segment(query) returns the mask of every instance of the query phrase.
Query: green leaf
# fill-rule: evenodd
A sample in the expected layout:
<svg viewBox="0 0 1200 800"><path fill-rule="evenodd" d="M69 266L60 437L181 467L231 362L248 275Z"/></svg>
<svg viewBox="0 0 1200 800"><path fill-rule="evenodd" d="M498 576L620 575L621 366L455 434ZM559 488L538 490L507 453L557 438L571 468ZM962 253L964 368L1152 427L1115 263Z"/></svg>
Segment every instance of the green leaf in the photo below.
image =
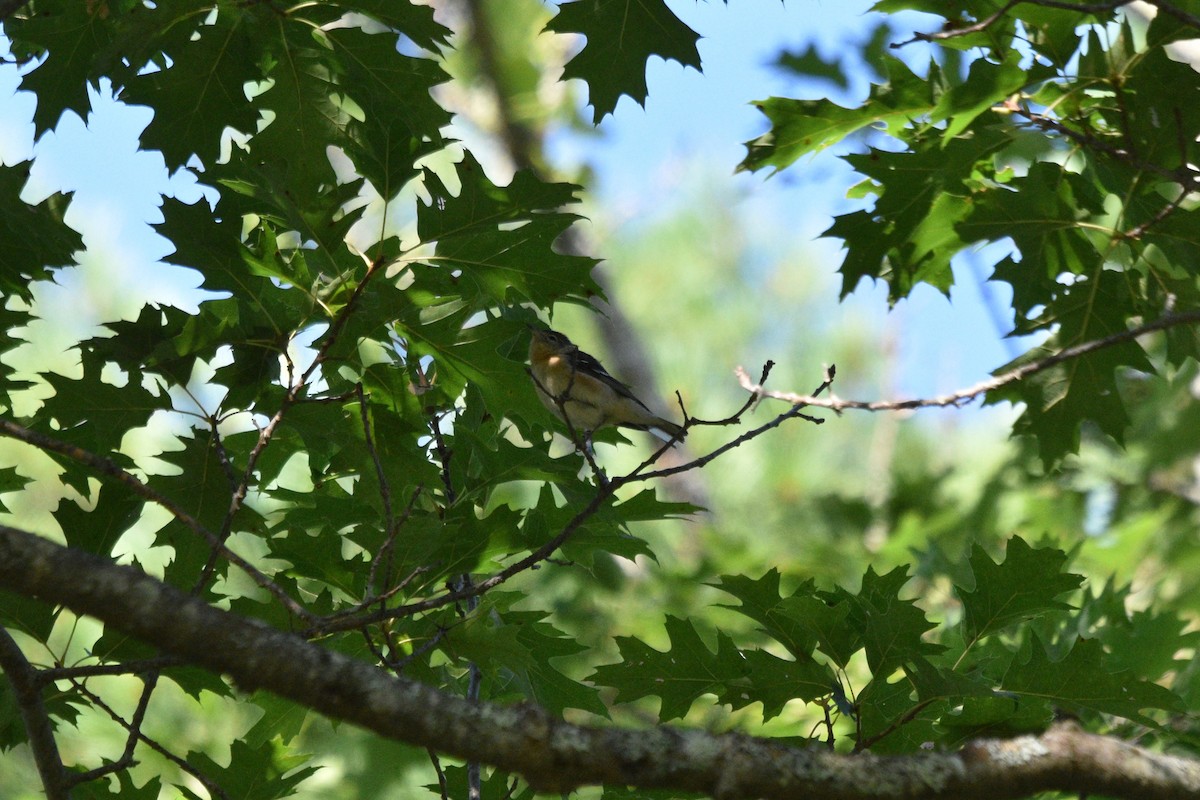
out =
<svg viewBox="0 0 1200 800"><path fill-rule="evenodd" d="M484 768L478 796L484 800L534 800L537 796L533 789L524 785L513 776L497 769L488 770ZM455 765L444 768L445 788L439 783L425 786L434 796L456 798L474 797L468 777L468 767Z"/></svg>
<svg viewBox="0 0 1200 800"><path fill-rule="evenodd" d="M35 139L57 125L63 113L70 110L86 121L91 109L87 88L97 82L93 59L98 50L109 44L113 36L113 24L106 6L68 2L38 4L37 13L22 15L14 14L4 22L4 35L14 42L16 50L45 55L45 60L22 77L21 89L33 93L38 99L34 115Z"/></svg>
<svg viewBox="0 0 1200 800"><path fill-rule="evenodd" d="M0 686L0 753L7 752L13 748L28 741L27 731L22 718L21 709L14 694L11 682L5 680ZM6 601L12 596L4 592L0 598Z"/></svg>
<svg viewBox="0 0 1200 800"><path fill-rule="evenodd" d="M1017 92L1028 83L1036 79L1036 72L1024 69L1020 66L1021 54L1015 49L1009 52L1003 63L996 65L982 58L972 61L967 78L941 96L931 113L931 122L948 121L943 134L943 141L950 141L966 129L977 117Z"/></svg>
<svg viewBox="0 0 1200 800"><path fill-rule="evenodd" d="M1097 597L1087 597L1080 609L1080 617L1095 621L1094 633L1107 650L1105 665L1113 671L1128 670L1140 678L1157 681L1180 670L1186 662L1179 658L1185 650L1200 643L1200 631L1188 630L1191 623L1173 610L1155 608L1130 612L1126 609L1133 604L1131 587L1117 588L1111 579Z"/></svg>
<svg viewBox="0 0 1200 800"><path fill-rule="evenodd" d="M750 666L726 634L717 632L717 652L709 651L690 622L668 615L666 619L666 630L671 644L667 652L660 652L634 637L616 637L623 662L598 667L588 680L618 689L617 702L630 702L648 696L661 697L660 721L667 721L685 716L693 703L704 694L722 695L728 682L735 681L745 676Z"/></svg>
<svg viewBox="0 0 1200 800"><path fill-rule="evenodd" d="M985 186L972 193L968 214L957 225L957 230L965 242L1011 238L1020 254L1020 260L1006 259L997 268L993 279L1006 281L1013 286L1013 303L1020 322L1032 308L1050 302L1065 287L1058 280L1060 276L1083 274L1095 271L1108 240L1087 231L1104 215L1103 200L1089 181L1055 164L1041 162L1031 166L1027 175L1000 185Z"/></svg>
<svg viewBox="0 0 1200 800"><path fill-rule="evenodd" d="M860 630L870 668L876 676L885 676L896 668L942 651L942 646L924 640L925 633L936 626L916 604L915 600L902 600L899 596L903 587L908 581L907 567L901 566L881 576L875 573L873 567L868 567L859 594L852 597L849 623Z"/></svg>
<svg viewBox="0 0 1200 800"><path fill-rule="evenodd" d="M852 609L852 602L833 602L827 597L814 595L802 596L798 593L782 601L778 607L779 611L797 624L816 644L817 649L839 667L844 668L854 653L863 648L862 630L848 622Z"/></svg>
<svg viewBox="0 0 1200 800"><path fill-rule="evenodd" d="M308 708L294 702L266 692L256 692L251 699L252 703L263 711L262 715L245 736L246 745L256 749L278 737L285 744L291 743L301 732L311 713Z"/></svg>
<svg viewBox="0 0 1200 800"><path fill-rule="evenodd" d="M32 301L30 286L34 281L48 279L51 267L74 264L76 252L84 249L82 237L64 223L69 194L54 193L37 205L27 204L19 198L28 180L31 162L23 162L12 166L0 165L0 251L5 254L0 263L0 295L19 297L28 302Z"/></svg>
<svg viewBox="0 0 1200 800"><path fill-rule="evenodd" d="M39 415L38 429L60 440L74 444L92 453L112 457L120 462L123 458L118 452L125 434L146 424L155 411L171 408L171 399L164 392L152 393L142 385L139 374L133 373L119 379L123 386L102 378L105 366L94 354L85 349L81 354L83 376L75 380L55 373L44 373L42 378L54 391L54 396L47 399Z"/></svg>
<svg viewBox="0 0 1200 800"><path fill-rule="evenodd" d="M84 509L78 502L63 499L59 504L53 516L62 530L68 545L103 556L109 556L120 537L140 520L144 501L123 486L109 484L101 486L91 508Z"/></svg>
<svg viewBox="0 0 1200 800"><path fill-rule="evenodd" d="M748 666L745 677L728 682L725 689L718 695L719 700L735 710L755 702L763 705L763 720L767 721L779 715L787 703L795 699L810 702L829 695L836 678L828 667L811 659L791 660L780 658L764 650L751 649L741 652Z"/></svg>
<svg viewBox="0 0 1200 800"><path fill-rule="evenodd" d="M987 394L988 404L1003 400L1025 403L1025 410L1014 426L1014 432L1036 436L1043 463L1049 470L1068 454L1078 450L1081 424L1087 419L1120 444L1130 421L1117 381L1119 373L1130 368L1150 373L1155 370L1142 348L1136 341L1123 341L1062 362ZM1095 275L1082 277L1066 287L1046 311L1047 320L1057 322L1059 329L1049 341L997 370L996 375L1054 356L1064 348L1122 333L1136 312L1126 278L1118 271L1102 270Z"/></svg>
<svg viewBox="0 0 1200 800"><path fill-rule="evenodd" d="M1007 693L1000 693L988 696L973 696L965 698L960 707L938 718L937 725L942 734L942 742L949 747L959 747L967 741L984 736L1014 736L1026 733L1038 733L1043 731L1054 721L1054 706L1044 699Z"/></svg>
<svg viewBox="0 0 1200 800"><path fill-rule="evenodd" d="M288 9L290 14L328 28L330 24L339 21L347 14L357 13L365 15L382 24L399 32L425 50L436 52L444 45L448 44L452 31L436 21L433 7L411 3L398 3L391 0L334 0L333 2L315 3Z"/></svg>
<svg viewBox="0 0 1200 800"><path fill-rule="evenodd" d="M146 483L172 501L215 536L223 530L235 531L252 531L260 529L261 519L255 511L243 504L232 520L228 520L233 492L233 481L219 455L216 442L209 434L199 433L192 437L179 440L183 450L163 453L159 458L178 472L172 475L151 475ZM155 545L170 545L174 550L174 558L165 571L165 579L174 585L191 589L211 553L211 546L205 538L177 520L172 520L157 532Z"/></svg>
<svg viewBox="0 0 1200 800"><path fill-rule="evenodd" d="M259 164L270 164L273 174L281 177L280 182L293 190L297 199L311 198L324 187L335 183L335 175L326 149L344 140L350 115L339 101L337 77L332 68L333 54L312 31L287 26L263 76L271 81L271 86L254 101L271 119L264 129L254 135L248 146Z"/></svg>
<svg viewBox="0 0 1200 800"><path fill-rule="evenodd" d="M747 154L738 170L755 171L768 167L778 172L805 155L818 152L869 127L875 127L897 136L915 120L927 115L938 103L932 92L931 82L918 76L900 60L888 56L884 62L889 74L888 83L872 86L867 101L858 107L846 108L827 100L799 100L774 97L754 104L767 118L771 126L770 132L746 143Z"/></svg>
<svg viewBox="0 0 1200 800"><path fill-rule="evenodd" d="M203 752L192 752L186 756L188 763L219 785L229 796L249 800L276 800L292 795L299 783L317 771L317 767L301 767L310 761L307 754L288 755L273 742L267 742L255 747L235 738L231 745L229 765L223 767ZM199 797L181 785L183 790L193 797Z"/></svg>
<svg viewBox="0 0 1200 800"><path fill-rule="evenodd" d="M934 724L944 707L943 702L917 708L912 696L914 688L903 676L889 683L885 675L877 675L857 694L855 705L859 743L871 742L870 751L876 753L913 753L936 739Z"/></svg>
<svg viewBox="0 0 1200 800"><path fill-rule="evenodd" d="M117 786L115 791L109 792L110 786L108 781L85 781L72 789L72 797L81 800L111 800L116 797L122 800L157 800L163 790L160 778L154 777L138 787L129 771L117 771L115 775Z"/></svg>
<svg viewBox="0 0 1200 800"><path fill-rule="evenodd" d="M511 682L519 688L520 695L552 713L561 716L565 708L576 708L607 718L608 712L596 689L571 678L551 664L551 660L571 657L587 649L546 621L548 613L539 611L513 611L506 606L524 599L523 593L490 593L465 625L455 629L449 638L449 645L458 653L481 665L492 665L488 672L500 672L505 682Z"/></svg>
<svg viewBox="0 0 1200 800"><path fill-rule="evenodd" d="M1006 691L1047 700L1059 707L1074 711L1089 710L1105 714L1112 714L1149 725L1155 723L1142 712L1149 709L1177 712L1183 709L1183 703L1177 695L1154 683L1138 679L1127 671L1112 671L1106 668L1101 643L1094 639L1079 639L1060 661L1054 661L1040 640L1035 635L1030 659L1024 663L1014 663L1004 676L1002 688Z"/></svg>
<svg viewBox="0 0 1200 800"><path fill-rule="evenodd" d="M420 171L414 162L446 145L440 131L451 122L451 114L435 100L431 90L450 79L439 64L431 58L415 58L398 53L396 36L368 34L357 28L339 28L326 32L331 42L338 50L345 88L366 119L350 118L348 152L361 174L368 178L382 197L390 198Z"/></svg>
<svg viewBox="0 0 1200 800"><path fill-rule="evenodd" d="M628 95L642 105L648 93L645 76L646 63L652 55L700 69L700 58L696 45L699 36L675 16L662 0L578 0L561 3L558 14L547 25L547 31L582 34L587 40L584 48L568 62L564 71L564 79L581 78L588 84L594 124L613 111L621 95Z"/></svg>
<svg viewBox="0 0 1200 800"><path fill-rule="evenodd" d="M243 133L252 133L258 124L258 112L246 97L244 85L264 79L259 63L263 40L273 37L278 29L274 12L262 7L221 4L214 19L193 29L194 36L188 38L170 52L171 66L132 76L125 88L122 99L131 104L145 105L154 111L154 117L141 136L142 148L161 151L169 171L182 167L194 154L207 166L214 165L220 154L222 134L228 126Z"/></svg>
<svg viewBox="0 0 1200 800"><path fill-rule="evenodd" d="M6 628L23 632L40 642L46 642L57 618L54 608L39 600L5 592L0 594L0 623ZM4 715L0 712L0 720L4 720ZM8 687L8 681L3 686Z"/></svg>
<svg viewBox="0 0 1200 800"><path fill-rule="evenodd" d="M7 513L11 511L3 504L3 495L9 493L13 493L21 491L32 480L18 473L15 467L2 467L0 470L0 512Z"/></svg>
<svg viewBox="0 0 1200 800"><path fill-rule="evenodd" d="M757 622L763 631L780 643L797 659L810 658L820 638L821 626L811 624L811 614L805 614L804 600L815 598L815 581L804 581L790 597L787 603L781 602L779 570L773 568L756 580L740 575L723 575L711 585L739 599L740 605L723 605ZM816 600L823 608L828 606L822 601ZM825 652L831 656L835 653Z"/></svg>
<svg viewBox="0 0 1200 800"><path fill-rule="evenodd" d="M970 642L998 632L1012 625L1032 618L1044 612L1071 609L1070 605L1056 599L1076 589L1083 583L1084 577L1063 571L1068 559L1063 551L1051 548L1033 549L1021 537L1013 537L1008 541L1005 560L1001 563L993 562L980 545L975 545L969 560L975 579L975 589L970 591L960 587L958 593L964 608L962 625L965 639Z"/></svg>
<svg viewBox="0 0 1200 800"><path fill-rule="evenodd" d="M775 59L774 66L804 77L828 80L840 89L848 89L849 81L839 60L825 60L816 45L811 42L803 51L783 50Z"/></svg>
<svg viewBox="0 0 1200 800"><path fill-rule="evenodd" d="M930 133L909 136L910 150L903 152L871 151L863 155L848 156L846 160L867 178L867 193L879 195L872 210L839 215L825 234L845 240L848 253L840 271L843 276L842 297L848 295L864 277L883 278L889 283L889 303L907 296L918 283L926 283L947 294L953 281L951 260L970 240L962 235L961 226L972 210L972 195L996 154L1009 144L1009 135L996 122L994 114L988 113L975 120L970 128L948 142Z"/></svg>

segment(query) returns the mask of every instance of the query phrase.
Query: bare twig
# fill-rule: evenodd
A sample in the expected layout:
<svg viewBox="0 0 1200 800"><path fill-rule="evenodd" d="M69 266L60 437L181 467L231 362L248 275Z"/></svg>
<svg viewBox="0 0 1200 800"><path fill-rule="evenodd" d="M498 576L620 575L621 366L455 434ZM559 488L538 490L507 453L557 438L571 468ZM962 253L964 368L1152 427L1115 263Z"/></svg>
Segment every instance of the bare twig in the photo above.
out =
<svg viewBox="0 0 1200 800"><path fill-rule="evenodd" d="M381 564L386 563L385 570L386 580L390 580L392 544L398 529L393 514L391 493L385 471L376 450L366 395L360 381L355 388L366 449L375 468L381 501L384 509L385 541L372 560L367 578L366 591L368 597L374 595L377 572ZM406 515L411 512L412 506L420 492L419 488L414 494Z"/></svg>
<svg viewBox="0 0 1200 800"><path fill-rule="evenodd" d="M426 748L426 750L437 777L440 793L442 800L450 800L448 790L447 781L437 751L432 748Z"/></svg>
<svg viewBox="0 0 1200 800"><path fill-rule="evenodd" d="M359 616L327 618L315 627L323 633L350 630L387 620L421 613L481 595L519 574L535 567L548 559L589 519L609 501L621 487L701 467L734 448L780 425L786 421L798 417L820 425L822 420L803 414L799 406L794 406L772 420L708 454L681 466L646 472L659 455L655 453L630 472L619 477L600 482L591 500L552 538L528 555L489 577L469 585L458 585L441 595ZM685 421L690 424L734 424L756 401L758 396L752 396L734 415L718 421L705 421L689 418ZM819 393L829 386L835 374L831 367L824 381L815 391ZM763 379L768 375L772 365L769 361L763 372Z"/></svg>
<svg viewBox="0 0 1200 800"><path fill-rule="evenodd" d="M809 403L794 403L791 408L764 424L726 443L707 454L684 464L663 469L643 473L638 476L638 480L647 480L664 477L680 472L701 468L733 449L779 426L790 419L800 418L817 425L823 424L824 420L804 414L801 410ZM825 378L818 388L814 390L812 398L821 393L831 385L835 375L835 367L831 365L827 371ZM745 387L752 392L754 402L765 393L760 384L753 388ZM741 374L745 375L744 369L740 368Z"/></svg>
<svg viewBox="0 0 1200 800"><path fill-rule="evenodd" d="M762 389L775 365L775 361L769 360L765 362L756 388L748 389L750 394L743 406L733 414L723 419L713 420L706 420L690 417L684 408L682 398L677 394L678 401L685 418L685 426L695 425L712 426L725 426L738 423L745 413L757 407L763 397Z"/></svg>
<svg viewBox="0 0 1200 800"><path fill-rule="evenodd" d="M72 681L73 686L95 706L105 712L113 721L133 734L138 740L202 784L210 794L223 800L232 800L223 788L183 759L168 750L160 744L139 731L135 732L134 728L101 698L78 681ZM75 776L74 783L81 783L87 780L94 780L112 772L113 764L108 764L87 772Z"/></svg>
<svg viewBox="0 0 1200 800"><path fill-rule="evenodd" d="M225 475L231 491L236 489L238 482L238 477L219 433L218 427L219 421L215 416L210 416L207 420L215 453L222 470Z"/></svg>
<svg viewBox="0 0 1200 800"><path fill-rule="evenodd" d="M70 680L74 687L87 695L92 702L105 710L111 717L125 728L127 732L126 746L120 757L99 767L72 776L71 784L83 784L127 769L134 765L134 754L137 743L142 738L141 727L150 698L157 683L159 674L156 670L143 677L143 690L132 718L127 723L119 717L115 711L102 702L97 695L88 691L80 681Z"/></svg>
<svg viewBox="0 0 1200 800"><path fill-rule="evenodd" d="M749 391L796 405L827 408L840 413L845 410L892 411L932 407L961 406L984 394L1060 364L1108 347L1130 341L1144 334L1183 325L1200 323L1200 309L1168 315L1144 325L1066 348L1045 358L1034 361L964 389L937 397L896 401L855 401L833 397L823 400L814 396L767 390L753 383L744 369L738 367L735 371L741 385Z"/></svg>
<svg viewBox="0 0 1200 800"><path fill-rule="evenodd" d="M60 666L41 669L38 675L39 682L44 685L60 680L81 679L103 676L134 675L155 672L184 663L179 658L172 656L159 656L155 657L120 663L68 667Z"/></svg>

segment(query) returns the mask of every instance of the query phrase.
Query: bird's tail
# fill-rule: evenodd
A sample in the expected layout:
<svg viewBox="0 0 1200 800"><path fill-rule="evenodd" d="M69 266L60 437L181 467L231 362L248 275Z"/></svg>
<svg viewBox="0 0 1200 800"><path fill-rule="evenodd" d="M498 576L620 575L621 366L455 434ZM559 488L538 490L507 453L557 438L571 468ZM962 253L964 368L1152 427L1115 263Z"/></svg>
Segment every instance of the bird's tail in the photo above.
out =
<svg viewBox="0 0 1200 800"><path fill-rule="evenodd" d="M674 443L682 441L686 436L686 430L682 427L661 417L657 417L646 424L638 426L638 429L644 430L652 434L665 442L669 442Z"/></svg>

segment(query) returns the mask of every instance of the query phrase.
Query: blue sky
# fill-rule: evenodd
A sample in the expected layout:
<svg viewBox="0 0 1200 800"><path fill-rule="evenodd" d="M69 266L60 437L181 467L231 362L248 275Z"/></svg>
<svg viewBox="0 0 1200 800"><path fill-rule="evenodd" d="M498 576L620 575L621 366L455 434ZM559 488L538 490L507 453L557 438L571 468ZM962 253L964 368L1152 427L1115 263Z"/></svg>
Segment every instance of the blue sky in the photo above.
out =
<svg viewBox="0 0 1200 800"><path fill-rule="evenodd" d="M864 313L881 317L887 309L885 287L862 284L841 308L836 301L842 280L833 274L842 257L839 243L819 237L836 215L857 207L845 198L846 189L859 180L831 151L803 160L778 175L732 173L745 154L743 143L766 131L765 118L751 103L773 95L812 98L827 96L848 106L866 96L869 78L865 71L849 70L850 88L840 91L832 83L801 80L772 66L781 49L801 51L813 43L824 58L835 59L867 40L877 21L867 0L795 0L734 0L728 3L667 0L674 11L702 37L698 45L705 73L654 58L648 68L649 95L644 109L629 98L622 98L613 116L602 123L603 136L557 143L566 161L585 159L596 168L595 195L608 211L633 223L673 205L691 173L706 164L737 187L749 207L745 216L773 234L807 246L829 266L828 303L834 317L850 325ZM957 268L951 303L937 291L923 285L889 314L888 327L898 338L898 391L908 396L938 395L974 384L1020 352L1000 337L1008 322L994 320L982 295L980 279L991 273L982 254L966 259ZM916 45L892 52L915 63L927 62L930 52ZM890 18L893 26L931 24L921 14ZM1003 286L996 288L1000 309L1009 298ZM911 38L902 29L894 37L897 41Z"/></svg>
<svg viewBox="0 0 1200 800"><path fill-rule="evenodd" d="M823 253L831 276L840 260L838 244L818 238L834 214L849 209L843 193L854 177L830 153L798 164L778 176L732 174L744 153L742 143L764 131L764 118L749 103L772 94L818 96L832 88L818 83L802 83L769 65L782 48L801 49L813 42L827 58L866 38L873 23L864 15L871 4L860 0L824 1L735 0L730 3L671 0L670 5L702 38L699 44L705 74L656 59L648 67L649 98L644 109L626 97L602 124L600 136L554 138L551 151L560 161L588 161L595 172L594 201L633 224L671 206L688 177L703 166L735 185L756 220ZM101 92L87 125L70 113L35 145L32 125L33 97L16 91L20 75L11 63L0 65L0 162L11 164L37 156L24 199L35 202L54 190L75 191L67 221L83 233L89 251L81 258L81 269L60 276L61 289L46 288L45 301L65 303L54 338L64 344L113 311L128 317L148 298L188 307L195 303L193 275L156 263L171 247L147 227L158 218L159 191L193 202L199 191L186 172L169 177L157 153L137 151L137 136L148 119L148 110L117 105ZM1011 357L982 301L977 284L965 271L949 302L934 290L921 288L892 312L888 325L899 334L899 390L910 396L940 393L973 383ZM882 288L862 285L851 303L881 315L887 306ZM866 92L866 76L854 74L846 103ZM840 280L831 278L829 305L834 308ZM90 265L124 264L118 273ZM78 290L92 301L80 304Z"/></svg>

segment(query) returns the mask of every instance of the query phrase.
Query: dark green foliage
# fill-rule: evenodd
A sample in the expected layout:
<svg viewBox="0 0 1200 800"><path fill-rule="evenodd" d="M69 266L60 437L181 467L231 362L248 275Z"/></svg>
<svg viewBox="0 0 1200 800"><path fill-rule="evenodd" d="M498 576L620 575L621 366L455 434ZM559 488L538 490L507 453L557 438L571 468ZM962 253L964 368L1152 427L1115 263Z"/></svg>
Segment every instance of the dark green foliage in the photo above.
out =
<svg viewBox="0 0 1200 800"><path fill-rule="evenodd" d="M675 60L685 66L700 68L700 57L695 44L700 37L674 15L662 0L577 0L560 4L558 13L547 26L548 31L582 34L587 40L583 48L565 67L564 78L580 78L586 81L593 110L593 121L597 123L613 111L621 95L628 95L641 105L647 96L645 73L646 61L652 56Z"/></svg>

